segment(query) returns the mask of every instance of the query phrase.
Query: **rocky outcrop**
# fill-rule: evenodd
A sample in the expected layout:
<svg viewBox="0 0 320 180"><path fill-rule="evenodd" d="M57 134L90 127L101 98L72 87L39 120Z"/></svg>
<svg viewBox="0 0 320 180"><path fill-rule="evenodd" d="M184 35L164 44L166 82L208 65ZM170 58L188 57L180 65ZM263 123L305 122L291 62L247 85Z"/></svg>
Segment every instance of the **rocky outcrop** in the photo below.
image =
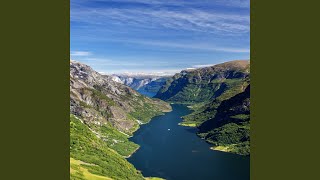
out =
<svg viewBox="0 0 320 180"><path fill-rule="evenodd" d="M82 118L88 124L92 123L98 125L110 125L122 132L130 134L136 130L139 126L138 121L146 122L154 116L171 110L170 105L160 100L147 98L148 97L143 96L134 90L120 83L116 82L109 76L105 75L103 76L87 65L74 61L70 61L70 113Z"/></svg>

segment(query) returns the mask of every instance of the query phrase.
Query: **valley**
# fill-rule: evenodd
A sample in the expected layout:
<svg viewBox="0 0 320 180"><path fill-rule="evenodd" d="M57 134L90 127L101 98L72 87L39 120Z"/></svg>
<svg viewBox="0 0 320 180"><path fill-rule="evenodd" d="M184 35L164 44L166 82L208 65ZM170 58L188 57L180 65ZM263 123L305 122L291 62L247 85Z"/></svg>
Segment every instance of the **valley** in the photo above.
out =
<svg viewBox="0 0 320 180"><path fill-rule="evenodd" d="M182 120L181 116L188 114L192 111L184 105L178 104L172 104L173 111L160 116L154 117L148 124L142 125L140 129L133 134L135 135L129 139L141 147L127 160L131 163L145 176L153 176L160 177L167 180L199 180L216 179L239 180L249 180L250 158L247 156L241 156L236 154L210 150L211 145L196 135L197 129L194 127L187 127L178 125Z"/></svg>
<svg viewBox="0 0 320 180"><path fill-rule="evenodd" d="M196 178L193 174L200 174L200 179L216 178L221 179L248 179L249 173L250 138L250 62L246 60L236 60L212 66L190 70L184 70L171 77L134 77L114 75L101 75L85 64L70 60L70 152L71 172L70 179L120 179L155 179L159 178L181 180ZM181 173L188 169L188 173Z"/></svg>

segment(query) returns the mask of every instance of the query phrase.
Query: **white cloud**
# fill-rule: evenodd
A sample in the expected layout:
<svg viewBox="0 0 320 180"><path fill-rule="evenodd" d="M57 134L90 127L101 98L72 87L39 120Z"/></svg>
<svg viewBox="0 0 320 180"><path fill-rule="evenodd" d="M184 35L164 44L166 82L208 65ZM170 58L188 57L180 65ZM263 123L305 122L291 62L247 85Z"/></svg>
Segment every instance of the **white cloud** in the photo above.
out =
<svg viewBox="0 0 320 180"><path fill-rule="evenodd" d="M129 71L125 69L120 69L116 71L110 71L108 72L102 71L99 73L109 75L115 74L122 75L129 75L133 76L144 75L163 76L171 76L177 73L182 72L180 71L184 69L182 68L180 69L161 69L155 70L137 69L131 70Z"/></svg>
<svg viewBox="0 0 320 180"><path fill-rule="evenodd" d="M194 68L199 68L208 67L216 65L217 64L202 64L200 65L193 65Z"/></svg>
<svg viewBox="0 0 320 180"><path fill-rule="evenodd" d="M70 56L79 56L77 57L82 56L89 56L93 53L86 51L71 51L70 54Z"/></svg>
<svg viewBox="0 0 320 180"><path fill-rule="evenodd" d="M131 3L138 3L150 5L159 6L166 6L170 5L179 6L198 5L199 5L199 1L197 0L96 0L94 1L105 2L112 2ZM201 1L201 4L205 6L212 5L228 6L242 8L249 8L250 6L250 0L205 0ZM93 0L71 0L71 3L84 3L92 1Z"/></svg>
<svg viewBox="0 0 320 180"><path fill-rule="evenodd" d="M131 26L139 28L164 28L188 31L194 31L212 33L217 33L227 35L233 35L247 33L250 31L250 17L247 15L229 14L193 9L186 9L183 11L173 11L165 9L142 9L134 8L136 9L102 8L78 8L71 10L71 21L81 22L108 27L110 24L117 25Z"/></svg>
<svg viewBox="0 0 320 180"><path fill-rule="evenodd" d="M182 42L178 43L161 41L157 41L153 40L154 41L140 40L112 40L114 41L118 41L128 43L145 45L156 46L172 48L192 49L198 50L209 51L219 51L223 52L240 53L249 53L251 49L247 48L243 48L225 47L217 46L213 44L200 44L193 42Z"/></svg>

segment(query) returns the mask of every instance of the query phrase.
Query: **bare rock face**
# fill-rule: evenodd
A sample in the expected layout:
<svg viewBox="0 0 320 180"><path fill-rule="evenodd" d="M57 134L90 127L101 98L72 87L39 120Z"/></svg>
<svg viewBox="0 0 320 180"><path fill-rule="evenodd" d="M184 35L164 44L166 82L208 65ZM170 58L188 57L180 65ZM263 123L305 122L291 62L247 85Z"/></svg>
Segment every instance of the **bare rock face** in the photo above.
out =
<svg viewBox="0 0 320 180"><path fill-rule="evenodd" d="M102 75L95 71L90 67L84 64L74 61L70 61L70 113L80 117L88 124L92 123L98 125L110 125L122 132L130 134L139 127L137 120L147 121L154 116L166 111L170 111L171 109L170 105L160 100L154 100L143 96L134 90L120 83L114 81L110 76Z"/></svg>

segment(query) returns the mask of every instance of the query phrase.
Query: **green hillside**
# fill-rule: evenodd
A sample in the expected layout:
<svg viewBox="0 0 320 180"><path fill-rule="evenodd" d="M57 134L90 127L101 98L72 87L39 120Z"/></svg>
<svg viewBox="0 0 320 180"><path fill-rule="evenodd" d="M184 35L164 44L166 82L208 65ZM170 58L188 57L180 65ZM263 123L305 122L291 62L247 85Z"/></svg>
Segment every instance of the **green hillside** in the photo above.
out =
<svg viewBox="0 0 320 180"><path fill-rule="evenodd" d="M193 111L192 113L182 117L184 121L179 124L185 126L198 127L200 131L198 135L203 138L208 142L214 145L213 149L223 151L246 155L250 154L250 111L249 107L250 103L250 62L244 60L240 61L232 61L205 68L183 71L177 74L167 81L165 85L161 88L155 97L159 98L168 102L187 104Z"/></svg>
<svg viewBox="0 0 320 180"><path fill-rule="evenodd" d="M215 117L206 121L199 126L199 135L215 146L226 147L228 152L231 152L243 155L250 155L250 86L248 86L244 92L240 93L233 97L229 99L222 102L218 108Z"/></svg>
<svg viewBox="0 0 320 180"><path fill-rule="evenodd" d="M82 179L86 179L85 174L76 169L82 168L86 169L90 174L111 178L115 180L143 180L144 178L140 172L134 168L135 167L128 162L127 163L126 159L114 150L109 147L106 142L101 139L84 124L78 119L74 115L70 115L70 157L75 160L83 162L83 164L77 165L75 164L70 167L75 170L71 172L70 179L78 180Z"/></svg>

